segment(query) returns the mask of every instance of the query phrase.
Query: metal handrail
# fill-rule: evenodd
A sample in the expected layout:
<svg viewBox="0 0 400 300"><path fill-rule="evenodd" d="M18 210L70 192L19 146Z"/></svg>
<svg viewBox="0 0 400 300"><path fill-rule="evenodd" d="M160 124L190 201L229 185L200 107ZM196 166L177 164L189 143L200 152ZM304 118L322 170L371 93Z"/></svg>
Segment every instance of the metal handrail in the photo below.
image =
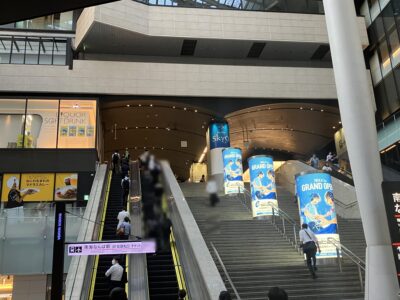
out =
<svg viewBox="0 0 400 300"><path fill-rule="evenodd" d="M342 272L342 264L340 254L343 254L347 256L353 263L357 265L361 291L365 290L364 289L363 279L362 272L363 271L365 272L366 267L366 263L360 258L350 250L334 238L328 238L328 242L336 248L338 267L339 267L339 271Z"/></svg>
<svg viewBox="0 0 400 300"><path fill-rule="evenodd" d="M241 300L241 298L231 278L228 273L224 264L216 248L212 242L210 243L213 250L222 269L230 284L234 292L237 299L240 300Z"/></svg>

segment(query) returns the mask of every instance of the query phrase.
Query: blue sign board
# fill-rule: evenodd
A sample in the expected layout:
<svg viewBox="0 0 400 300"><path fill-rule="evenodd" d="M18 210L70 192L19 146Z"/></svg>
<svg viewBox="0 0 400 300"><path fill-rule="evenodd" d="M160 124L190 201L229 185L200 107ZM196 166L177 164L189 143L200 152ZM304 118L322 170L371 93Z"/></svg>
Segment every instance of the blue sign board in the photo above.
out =
<svg viewBox="0 0 400 300"><path fill-rule="evenodd" d="M254 156L248 159L249 167L250 177L253 217L273 215L273 206L278 207L277 195L276 191L274 167L273 166L273 159L268 156ZM279 214L275 209L275 215Z"/></svg>
<svg viewBox="0 0 400 300"><path fill-rule="evenodd" d="M211 150L217 148L225 148L230 147L229 128L228 124L226 123L211 123L209 127L210 149Z"/></svg>
<svg viewBox="0 0 400 300"><path fill-rule="evenodd" d="M337 218L335 209L334 200L331 177L328 173L308 173L306 174L296 176L296 193L298 201L301 225L302 224L306 223L311 230L315 233L321 248L321 253L317 255L322 258L333 257L337 257L336 248L327 239L332 238L340 242L338 233Z"/></svg>
<svg viewBox="0 0 400 300"><path fill-rule="evenodd" d="M244 188L243 176L242 157L242 153L241 149L237 148L227 148L223 150L222 154L224 166L224 182L225 194L229 194L234 193L243 192Z"/></svg>

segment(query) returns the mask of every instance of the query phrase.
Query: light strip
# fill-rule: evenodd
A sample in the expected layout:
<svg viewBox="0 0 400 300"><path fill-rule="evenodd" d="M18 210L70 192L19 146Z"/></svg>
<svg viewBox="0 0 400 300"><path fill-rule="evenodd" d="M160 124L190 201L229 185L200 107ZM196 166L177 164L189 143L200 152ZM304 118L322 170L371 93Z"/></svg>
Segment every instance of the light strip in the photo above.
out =
<svg viewBox="0 0 400 300"><path fill-rule="evenodd" d="M198 162L201 163L202 163L204 159L207 152L207 146L206 146L203 151L200 157Z"/></svg>
<svg viewBox="0 0 400 300"><path fill-rule="evenodd" d="M388 147L388 148L381 151L380 153L382 154L389 151L390 150L396 147L396 144L391 145L393 146Z"/></svg>
<svg viewBox="0 0 400 300"><path fill-rule="evenodd" d="M394 58L392 57L397 57L400 53L400 47L396 49L393 53L391 57ZM390 63L390 57L385 61L383 63L383 67L386 68Z"/></svg>

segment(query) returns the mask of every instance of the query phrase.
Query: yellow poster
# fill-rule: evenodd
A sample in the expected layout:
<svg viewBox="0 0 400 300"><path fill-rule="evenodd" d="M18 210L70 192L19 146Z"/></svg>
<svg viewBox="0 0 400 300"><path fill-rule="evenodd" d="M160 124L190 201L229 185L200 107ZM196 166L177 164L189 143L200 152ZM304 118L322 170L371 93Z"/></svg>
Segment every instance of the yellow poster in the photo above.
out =
<svg viewBox="0 0 400 300"><path fill-rule="evenodd" d="M44 201L53 201L54 185L54 173L28 173L26 174L22 174L21 179L21 193L27 194L24 200L25 202Z"/></svg>
<svg viewBox="0 0 400 300"><path fill-rule="evenodd" d="M16 189L19 190L20 178L20 174L5 174L3 175L2 192L1 197L1 201L7 202L8 200L8 194L14 183L16 184Z"/></svg>
<svg viewBox="0 0 400 300"><path fill-rule="evenodd" d="M54 199L57 201L73 201L77 200L77 194L78 174L76 173L57 173L56 176L55 192Z"/></svg>

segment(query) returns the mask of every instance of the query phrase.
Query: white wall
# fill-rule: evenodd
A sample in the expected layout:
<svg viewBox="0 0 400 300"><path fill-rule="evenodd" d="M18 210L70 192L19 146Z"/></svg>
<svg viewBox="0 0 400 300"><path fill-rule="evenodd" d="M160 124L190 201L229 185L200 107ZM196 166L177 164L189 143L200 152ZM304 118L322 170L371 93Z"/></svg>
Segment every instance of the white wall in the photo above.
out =
<svg viewBox="0 0 400 300"><path fill-rule="evenodd" d="M0 91L75 93L130 95L181 96L265 98L317 99L333 99L337 98L333 73L333 69L315 68L272 67L211 65L134 62L87 61L79 60L74 62L74 68L70 71L67 66L21 65L0 65Z"/></svg>
<svg viewBox="0 0 400 300"><path fill-rule="evenodd" d="M96 22L107 24L123 29L147 35L169 37L200 38L238 40L275 41L310 42L317 43L329 43L324 15L267 12L209 9L184 8L149 6L129 0L123 0L90 8L86 8L78 20L76 46L80 44L89 28L91 23ZM360 17L358 21L362 43L365 48L368 44L368 40L364 18Z"/></svg>
<svg viewBox="0 0 400 300"><path fill-rule="evenodd" d="M31 275L27 276L21 275L19 276L14 276L13 290L12 299L15 300L42 300L46 299L46 289L47 275Z"/></svg>

